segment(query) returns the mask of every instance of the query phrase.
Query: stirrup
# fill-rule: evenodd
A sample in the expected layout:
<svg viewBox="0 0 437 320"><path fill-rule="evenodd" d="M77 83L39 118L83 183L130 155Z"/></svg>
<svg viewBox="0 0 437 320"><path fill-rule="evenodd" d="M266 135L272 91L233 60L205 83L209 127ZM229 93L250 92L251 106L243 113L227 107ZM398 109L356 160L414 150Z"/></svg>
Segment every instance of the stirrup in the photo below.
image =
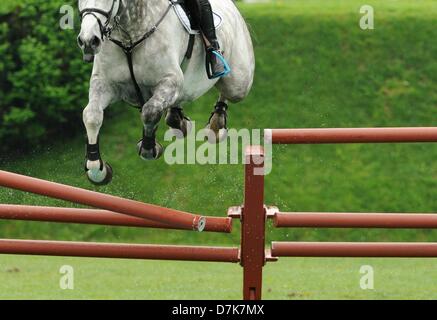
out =
<svg viewBox="0 0 437 320"><path fill-rule="evenodd" d="M208 58L207 60L207 69L208 77L210 80L223 77L227 75L232 71L227 61L223 56L220 51L216 50L211 50L210 52L215 55L217 59L219 59L222 64L223 62L224 70L225 71L218 73L212 73L211 68L211 62Z"/></svg>

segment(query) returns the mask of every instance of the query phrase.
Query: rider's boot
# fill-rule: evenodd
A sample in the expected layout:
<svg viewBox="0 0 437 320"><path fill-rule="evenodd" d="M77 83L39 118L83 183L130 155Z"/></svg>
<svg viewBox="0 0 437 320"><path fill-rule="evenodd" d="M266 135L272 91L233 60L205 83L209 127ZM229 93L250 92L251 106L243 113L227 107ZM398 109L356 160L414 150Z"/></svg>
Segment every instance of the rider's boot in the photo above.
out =
<svg viewBox="0 0 437 320"><path fill-rule="evenodd" d="M220 59L220 56L223 57L222 53L220 50L219 42L217 40L213 40L212 42L211 40L211 46L207 48L207 53L209 56L208 58L211 70L211 74L212 78L216 78L222 76L226 73L226 68L224 60L224 58Z"/></svg>
<svg viewBox="0 0 437 320"><path fill-rule="evenodd" d="M217 78L226 75L230 71L220 49L219 40L218 42L214 21L214 17L212 9L209 0L199 0L200 9L201 13L200 26L204 35L206 39L205 43L207 52L207 65L208 75L210 79Z"/></svg>

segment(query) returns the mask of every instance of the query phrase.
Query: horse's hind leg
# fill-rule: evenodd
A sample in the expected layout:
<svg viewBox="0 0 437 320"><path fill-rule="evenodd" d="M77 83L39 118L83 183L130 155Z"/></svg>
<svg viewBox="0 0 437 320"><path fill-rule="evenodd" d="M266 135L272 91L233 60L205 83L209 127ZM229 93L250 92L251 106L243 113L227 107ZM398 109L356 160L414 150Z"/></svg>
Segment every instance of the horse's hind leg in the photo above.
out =
<svg viewBox="0 0 437 320"><path fill-rule="evenodd" d="M183 74L180 69L180 72L172 74L163 79L153 91L153 95L149 101L143 106L141 116L144 124L143 137L141 141L139 142L138 147L140 157L145 160L154 160L160 158L162 155L164 150L161 144L156 139L156 133L160 119L167 109L175 105L179 96L180 91L183 86Z"/></svg>
<svg viewBox="0 0 437 320"><path fill-rule="evenodd" d="M144 124L143 134L142 138L137 145L139 156L144 160L154 160L159 159L162 155L164 150L162 145L156 140L156 133L158 129L158 126L164 112L162 109L152 108L152 110L146 110L147 103L143 109L142 116Z"/></svg>
<svg viewBox="0 0 437 320"><path fill-rule="evenodd" d="M166 119L166 124L173 129L180 131L175 135L178 137L186 137L191 130L192 128L191 119L186 116L183 111L183 108L180 106L170 108L167 112Z"/></svg>
<svg viewBox="0 0 437 320"><path fill-rule="evenodd" d="M255 60L251 39L245 23L242 17L238 13L237 21L238 19L241 27L238 31L234 30L233 49L227 52L232 52L232 55L226 56L225 50L225 57L228 61L232 69L230 74L222 78L217 82L216 86L220 93L220 98L211 117L207 128L210 128L215 135L217 142L221 141L226 136L228 103L236 103L240 102L246 98L250 91L254 80ZM221 38L226 39L226 37Z"/></svg>
<svg viewBox="0 0 437 320"><path fill-rule="evenodd" d="M209 139L212 142L218 142L222 141L227 138L227 119L228 101L222 94L219 99L214 108L214 110L211 114L206 128L212 132Z"/></svg>
<svg viewBox="0 0 437 320"><path fill-rule="evenodd" d="M231 74L221 79L216 85L217 88L220 92L220 97L208 122L207 129L210 129L213 133L215 137L214 141L219 142L227 137L227 127L228 105L229 102L234 103L238 103L245 99L249 93L253 83L253 78L254 70L252 65L246 62L245 64L240 62L233 62L234 69Z"/></svg>

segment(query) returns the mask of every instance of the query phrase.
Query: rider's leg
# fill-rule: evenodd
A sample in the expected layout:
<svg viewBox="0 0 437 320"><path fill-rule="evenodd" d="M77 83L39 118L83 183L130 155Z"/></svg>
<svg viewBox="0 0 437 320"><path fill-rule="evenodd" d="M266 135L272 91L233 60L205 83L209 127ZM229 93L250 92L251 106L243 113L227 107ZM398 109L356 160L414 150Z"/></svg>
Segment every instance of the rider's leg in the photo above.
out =
<svg viewBox="0 0 437 320"><path fill-rule="evenodd" d="M212 8L209 0L198 0L200 8L200 26L205 36L212 46L217 50L220 48L216 33Z"/></svg>
<svg viewBox="0 0 437 320"><path fill-rule="evenodd" d="M220 47L219 42L217 38L215 26L214 21L214 17L212 9L209 0L195 0L199 2L200 12L200 26L204 35L209 43L206 43L207 47L208 54L211 62L211 66L212 76L222 74L225 70L225 66L223 62L212 52L215 51L219 53Z"/></svg>

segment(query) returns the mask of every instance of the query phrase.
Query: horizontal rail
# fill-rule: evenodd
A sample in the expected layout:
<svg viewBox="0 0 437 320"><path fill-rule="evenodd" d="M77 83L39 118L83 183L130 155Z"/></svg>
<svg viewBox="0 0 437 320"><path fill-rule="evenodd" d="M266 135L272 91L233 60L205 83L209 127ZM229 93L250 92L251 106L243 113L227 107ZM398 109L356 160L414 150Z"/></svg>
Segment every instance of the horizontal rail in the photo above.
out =
<svg viewBox="0 0 437 320"><path fill-rule="evenodd" d="M399 143L422 142L437 142L437 127L414 127L410 128L341 128L319 129L269 129L265 130L265 139L266 143L281 144L319 144L342 143Z"/></svg>
<svg viewBox="0 0 437 320"><path fill-rule="evenodd" d="M61 208L55 207L46 207L19 205L10 205L0 204L0 219L11 220L36 221L66 223L91 224L100 225L133 227L167 229L174 229L187 230L181 226L180 228L149 220L119 214L104 210L92 209ZM204 231L211 232L230 233L232 230L232 218L209 217L205 217L207 222Z"/></svg>
<svg viewBox="0 0 437 320"><path fill-rule="evenodd" d="M307 228L411 228L432 229L437 228L437 214L416 214L376 213L325 213L298 212L294 213L276 213L274 217L274 225L279 228L287 227L300 228L302 227Z"/></svg>
<svg viewBox="0 0 437 320"><path fill-rule="evenodd" d="M230 247L206 247L184 246L149 245L141 244L122 244L100 243L78 242L52 241L30 240L14 240L0 239L0 254L7 254L30 255L83 257L104 258L137 259L160 260L198 261L213 262L226 262L235 263L239 262L239 249Z"/></svg>
<svg viewBox="0 0 437 320"><path fill-rule="evenodd" d="M206 221L205 217L181 211L161 207L132 200L126 199L65 185L25 176L0 170L0 186L14 189L80 204L86 205L100 209L104 209L118 213L141 218L170 225L199 231L203 231Z"/></svg>
<svg viewBox="0 0 437 320"><path fill-rule="evenodd" d="M405 257L416 258L423 257L421 258L437 257L437 243L379 243L375 242L371 243L358 243L336 242L272 242L271 253L273 257L388 257L396 257L400 258Z"/></svg>

